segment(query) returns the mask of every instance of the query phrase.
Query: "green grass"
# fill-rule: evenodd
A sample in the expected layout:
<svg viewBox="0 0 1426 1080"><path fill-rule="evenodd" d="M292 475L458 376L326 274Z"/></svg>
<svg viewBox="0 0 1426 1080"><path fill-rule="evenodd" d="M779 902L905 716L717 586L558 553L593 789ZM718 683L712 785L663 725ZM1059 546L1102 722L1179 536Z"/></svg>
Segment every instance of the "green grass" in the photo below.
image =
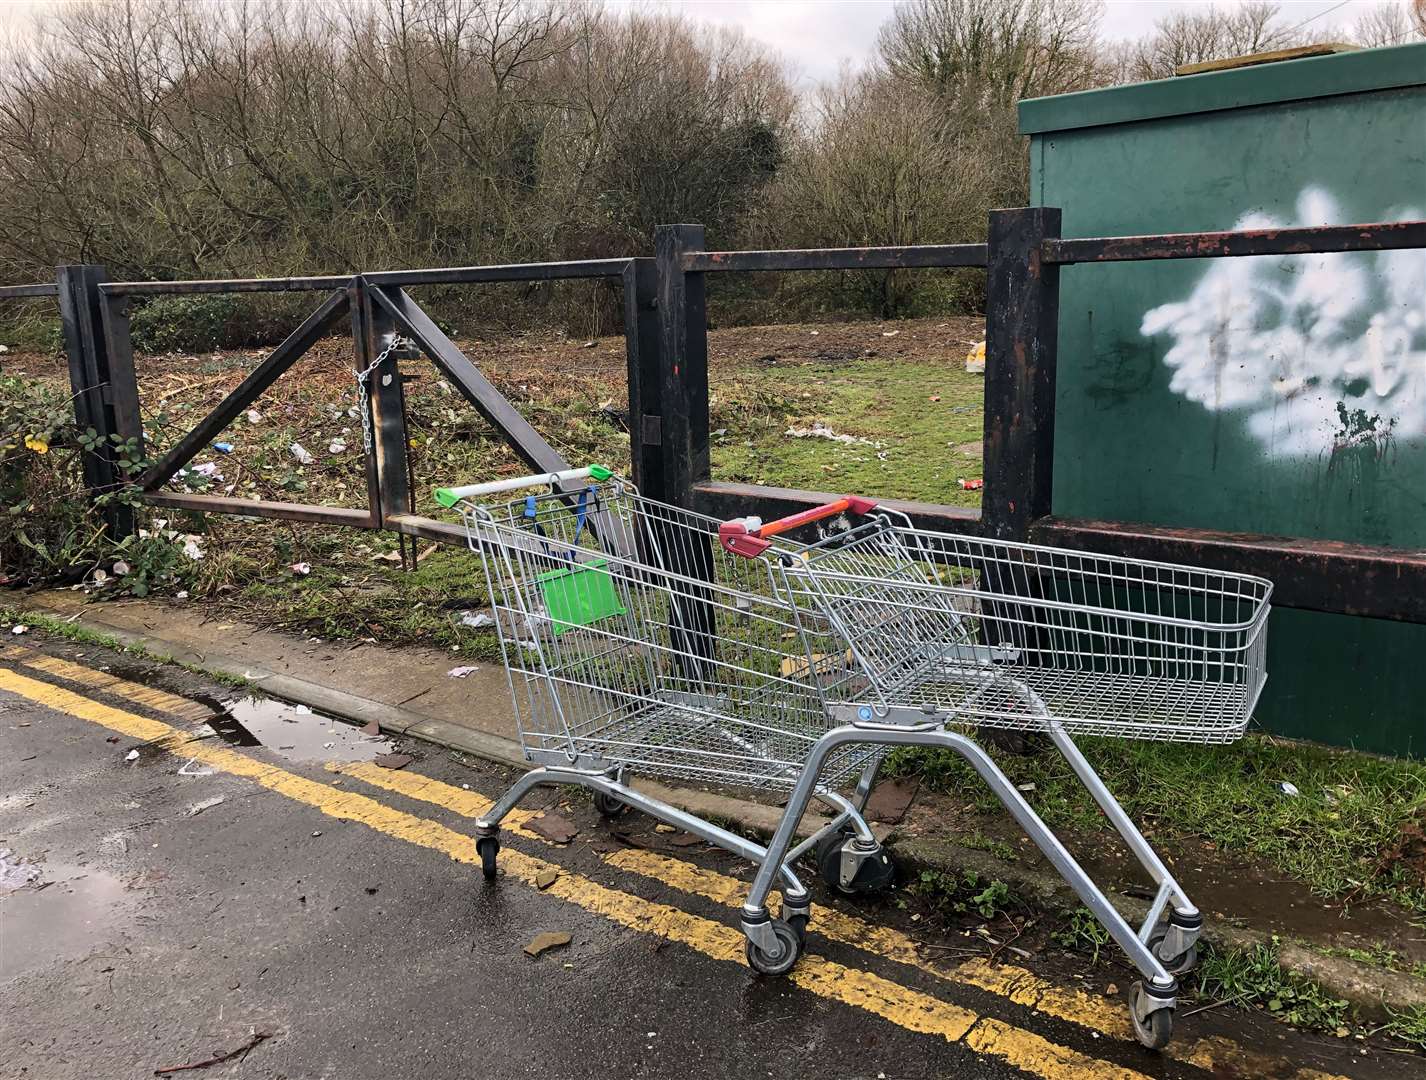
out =
<svg viewBox="0 0 1426 1080"><path fill-rule="evenodd" d="M1085 738L1080 747L1133 819L1155 834L1195 836L1230 851L1255 855L1330 897L1389 898L1418 913L1426 913L1426 883L1381 857L1406 827L1426 816L1426 762L1387 759L1252 736L1232 746L1218 747ZM999 755L1000 764L1015 784L1035 783L1031 801L1050 826L1104 831L1109 825L1060 755L1048 749L1030 756ZM896 752L887 764L890 775L920 774L929 790L974 795L978 811L999 814L1004 812L968 766L953 753L915 748ZM1279 781L1290 781L1302 794L1293 798L1278 791Z"/></svg>
<svg viewBox="0 0 1426 1080"><path fill-rule="evenodd" d="M1319 949L1324 955L1344 958L1363 964L1394 972L1404 973L1420 979L1426 979L1426 961L1412 961L1398 951L1382 944L1376 943L1367 948L1343 947L1330 946Z"/></svg>
<svg viewBox="0 0 1426 1080"><path fill-rule="evenodd" d="M1316 982L1284 971L1279 963L1277 939L1270 943L1239 949L1217 949L1200 944L1200 963L1196 971L1197 991L1200 996L1215 1001L1225 1001L1247 1008L1259 1008L1290 1024L1327 1032L1344 1033L1352 1015L1351 1004L1332 995Z"/></svg>
<svg viewBox="0 0 1426 1080"><path fill-rule="evenodd" d="M957 481L982 477L981 457L983 378L947 361L865 359L849 362L742 368L715 374L711 411L711 454L715 479L929 501L962 506L979 506L980 492L962 490ZM821 437L798 438L785 434L789 428L808 429L819 423L835 432L868 441L848 444Z"/></svg>

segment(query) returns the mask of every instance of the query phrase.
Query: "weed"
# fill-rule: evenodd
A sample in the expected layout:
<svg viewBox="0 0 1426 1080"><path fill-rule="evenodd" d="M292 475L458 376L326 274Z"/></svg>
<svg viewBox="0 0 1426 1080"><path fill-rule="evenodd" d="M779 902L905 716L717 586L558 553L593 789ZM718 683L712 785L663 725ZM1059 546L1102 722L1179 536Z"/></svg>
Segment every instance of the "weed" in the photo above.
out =
<svg viewBox="0 0 1426 1080"><path fill-rule="evenodd" d="M1006 913L1007 909L1018 902L1007 883L998 879L986 880L974 870L967 869L957 873L925 869L909 887L912 892L942 914L965 914L973 912L988 921Z"/></svg>
<svg viewBox="0 0 1426 1080"><path fill-rule="evenodd" d="M1388 1009L1388 1022L1383 1029L1392 1036L1421 1050L1426 1052L1426 1005L1415 1005L1400 1011Z"/></svg>
<svg viewBox="0 0 1426 1080"><path fill-rule="evenodd" d="M1412 961L1398 951L1376 942L1367 948L1329 946L1319 949L1324 955L1341 957L1363 964L1394 972L1407 973L1417 978L1426 979L1426 961Z"/></svg>
<svg viewBox="0 0 1426 1080"><path fill-rule="evenodd" d="M1217 949L1200 942L1200 965L1197 971L1198 993L1207 998L1265 1010L1287 1023L1318 1030L1335 1032L1343 1028L1350 1016L1351 1008L1347 1001L1334 997L1317 982L1283 971L1279 961L1279 942L1275 936L1271 942L1246 948Z"/></svg>
<svg viewBox="0 0 1426 1080"><path fill-rule="evenodd" d="M966 837L962 837L957 840L963 847L986 852L1004 861L1011 862L1017 861L1019 856L1013 847L1004 841L988 837L978 832Z"/></svg>
<svg viewBox="0 0 1426 1080"><path fill-rule="evenodd" d="M1081 906L1074 909L1066 915L1063 923L1051 933L1052 940L1066 949L1089 955L1092 963L1097 963L1102 949L1110 943L1110 936L1091 911Z"/></svg>

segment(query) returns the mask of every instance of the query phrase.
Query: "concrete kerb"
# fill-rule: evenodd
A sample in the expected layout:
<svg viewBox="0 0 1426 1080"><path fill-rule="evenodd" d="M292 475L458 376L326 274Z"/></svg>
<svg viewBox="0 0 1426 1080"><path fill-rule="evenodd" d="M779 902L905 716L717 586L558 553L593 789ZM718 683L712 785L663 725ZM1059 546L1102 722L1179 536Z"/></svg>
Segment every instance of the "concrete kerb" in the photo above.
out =
<svg viewBox="0 0 1426 1080"><path fill-rule="evenodd" d="M258 666L230 656L175 648L172 640L137 633L86 613L78 619L66 619L93 633L109 637L120 644L209 673L244 679L263 693L309 707L360 726L376 721L384 732L415 738L505 767L524 768L527 764L517 742ZM1019 899L1034 907L1060 915L1079 906L1081 902L1065 882L1057 876L949 842L899 836L894 828L874 826L905 872L917 874L927 870L956 875L969 870L986 879L1003 881ZM1294 942L1283 942L1278 950L1282 970L1317 982L1330 993L1354 1004L1366 1020L1386 1020L1391 1012L1426 1007L1426 981L1341 957L1330 956ZM731 823L736 830L764 839L770 836L780 816L776 807L696 789L677 788L641 779L635 787L695 815ZM1244 948L1270 943L1270 933L1219 923L1209 923L1203 940L1221 948ZM1127 920L1136 925L1147 915L1148 902L1112 892L1108 897ZM29 598L33 608L52 616L41 596Z"/></svg>

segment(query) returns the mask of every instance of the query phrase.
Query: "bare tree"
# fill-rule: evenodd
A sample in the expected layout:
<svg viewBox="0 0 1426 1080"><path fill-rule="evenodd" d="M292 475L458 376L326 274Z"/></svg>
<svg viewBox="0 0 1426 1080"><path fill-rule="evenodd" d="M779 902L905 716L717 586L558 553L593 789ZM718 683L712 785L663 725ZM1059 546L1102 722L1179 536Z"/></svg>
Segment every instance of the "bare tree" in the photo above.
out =
<svg viewBox="0 0 1426 1080"><path fill-rule="evenodd" d="M1407 0L1389 0L1376 5L1357 17L1352 26L1350 37L1356 43L1370 47L1388 46L1403 43L1414 37L1426 37L1426 0L1417 5L1415 12Z"/></svg>
<svg viewBox="0 0 1426 1080"><path fill-rule="evenodd" d="M1267 0L1251 0L1235 8L1211 6L1206 9L1175 10L1157 21L1154 33L1133 46L1126 68L1127 76L1138 81L1170 77L1181 66L1307 44L1321 39L1321 32L1306 25L1283 25L1280 19L1281 5Z"/></svg>

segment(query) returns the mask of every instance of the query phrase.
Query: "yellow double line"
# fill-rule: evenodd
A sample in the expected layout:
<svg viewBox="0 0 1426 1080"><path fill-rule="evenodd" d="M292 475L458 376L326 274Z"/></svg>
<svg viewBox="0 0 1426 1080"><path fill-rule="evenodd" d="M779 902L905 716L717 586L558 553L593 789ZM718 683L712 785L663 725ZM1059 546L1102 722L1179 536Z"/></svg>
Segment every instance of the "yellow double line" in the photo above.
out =
<svg viewBox="0 0 1426 1080"><path fill-rule="evenodd" d="M461 863L478 862L471 837L361 795L309 779L220 746L198 741L168 724L97 702L57 686L0 668L0 687L42 705L198 760L231 775L242 777L337 819L357 821L380 833L442 853ZM793 983L820 996L862 1009L913 1031L939 1036L1048 1080L1071 1080L1078 1077L1137 1078L1143 1074L1090 1057L1000 1020L979 1014L872 974L809 953L789 977ZM942 972L924 962L912 940L891 929L823 908L814 921L814 929L824 937L867 949L943 979L988 990L1016 1004L1122 1039L1128 1035L1125 1019L1103 999L1055 986L1022 969L973 961ZM659 935L717 960L743 963L743 935L732 927L615 890L517 850L501 853L507 876L533 886L542 872L560 871L549 893L628 928ZM742 884L731 878L649 852L626 850L604 857L607 864L722 903L740 903ZM474 818L490 806L485 797L420 776L357 765L334 769L362 782ZM1210 1070L1234 1068L1253 1075L1279 1074L1284 1062L1244 1050L1228 1040L1200 1040L1173 1055L1184 1062ZM95 675L101 675L102 689L162 710L152 691L62 660L37 656L24 663L65 679L96 685ZM512 831L534 837L524 826L532 815L519 811L506 820ZM1343 1080L1310 1070L1299 1070L1295 1080ZM193 702L172 698L191 709Z"/></svg>

